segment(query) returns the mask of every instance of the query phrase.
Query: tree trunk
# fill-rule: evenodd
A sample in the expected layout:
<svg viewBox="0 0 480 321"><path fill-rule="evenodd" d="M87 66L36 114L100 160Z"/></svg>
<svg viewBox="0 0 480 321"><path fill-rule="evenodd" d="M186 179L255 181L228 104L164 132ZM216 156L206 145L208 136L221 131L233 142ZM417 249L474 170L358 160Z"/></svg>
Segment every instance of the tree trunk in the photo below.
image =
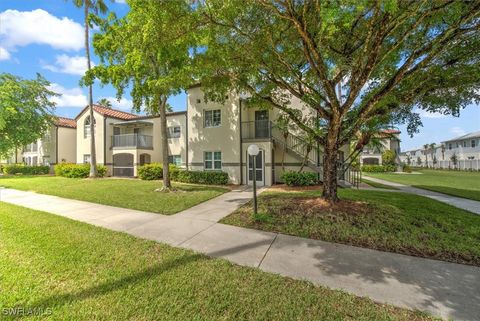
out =
<svg viewBox="0 0 480 321"><path fill-rule="evenodd" d="M89 85L88 88L89 111L90 121L90 170L89 177L94 178L98 176L96 158L95 135L95 125L93 107L93 92L92 85ZM87 62L87 70L90 71L91 67L90 53L89 42L89 31L88 18L89 8L88 1L85 1L84 7L85 23L85 46Z"/></svg>
<svg viewBox="0 0 480 321"><path fill-rule="evenodd" d="M323 187L322 198L332 203L338 201L337 188L337 160L339 147L338 144L339 131L340 125L340 121L334 122L336 121L332 120L328 132L327 136L327 140L324 148L323 169Z"/></svg>
<svg viewBox="0 0 480 321"><path fill-rule="evenodd" d="M159 101L160 124L161 130L161 139L162 151L163 173L163 186L162 191L168 191L172 189L170 180L170 176L168 158L168 140L167 131L166 108L166 97L162 96Z"/></svg>

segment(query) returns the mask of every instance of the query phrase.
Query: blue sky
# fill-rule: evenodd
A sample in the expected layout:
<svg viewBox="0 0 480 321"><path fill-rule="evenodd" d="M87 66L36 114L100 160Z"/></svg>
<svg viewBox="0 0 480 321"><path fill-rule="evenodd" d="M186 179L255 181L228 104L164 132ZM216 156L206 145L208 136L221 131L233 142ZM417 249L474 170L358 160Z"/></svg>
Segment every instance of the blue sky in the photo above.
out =
<svg viewBox="0 0 480 321"><path fill-rule="evenodd" d="M86 103L86 90L78 85L82 73L85 65L83 43L83 14L81 10L73 6L70 1L58 0L18 0L12 1L0 0L0 72L7 72L27 78L33 78L38 71L52 83L53 90L62 94L57 100L56 114L74 118ZM402 150L406 150L419 147L426 143L438 142L470 132L480 130L480 106L467 106L458 118L454 117L435 114L421 113L424 126L413 138L409 137L404 126L400 127L402 143ZM119 102L115 100L115 90L110 86L95 85L94 90L94 101L105 97L111 100L114 108L130 111L131 107L131 101L128 95ZM186 97L184 93L172 98L168 101L176 111L186 109ZM107 0L110 10L115 11L120 16L125 14L128 10L128 6L123 3L111 3ZM93 63L99 62L97 58L93 56Z"/></svg>

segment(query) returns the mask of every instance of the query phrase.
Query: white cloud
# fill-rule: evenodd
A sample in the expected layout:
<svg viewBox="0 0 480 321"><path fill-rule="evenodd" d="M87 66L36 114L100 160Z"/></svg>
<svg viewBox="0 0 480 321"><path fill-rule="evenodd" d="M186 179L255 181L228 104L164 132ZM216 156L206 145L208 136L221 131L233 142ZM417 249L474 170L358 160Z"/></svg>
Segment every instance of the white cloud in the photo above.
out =
<svg viewBox="0 0 480 321"><path fill-rule="evenodd" d="M115 0L115 3L119 3L124 4L126 3L126 0Z"/></svg>
<svg viewBox="0 0 480 321"><path fill-rule="evenodd" d="M6 60L10 59L10 54L5 48L1 47L0 47L0 61L2 60Z"/></svg>
<svg viewBox="0 0 480 321"><path fill-rule="evenodd" d="M421 116L419 117L426 118L444 118L447 116L441 113L435 112L431 112L419 109L418 109L414 111L416 112Z"/></svg>
<svg viewBox="0 0 480 321"><path fill-rule="evenodd" d="M453 126L450 130L451 133L457 136L462 136L466 134L466 131L460 127L456 126L454 128Z"/></svg>
<svg viewBox="0 0 480 321"><path fill-rule="evenodd" d="M87 66L87 61L86 57L80 56L70 56L64 54L56 56L56 60L54 65L47 64L43 64L43 68L51 71L75 75L79 75L83 76L86 70ZM92 67L96 64L92 63Z"/></svg>
<svg viewBox="0 0 480 321"><path fill-rule="evenodd" d="M112 97L110 96L108 97L101 97L97 100L104 98L108 100L112 103L112 107L115 109L125 110L126 111L132 111L133 101L129 99L123 98L119 101L118 101L116 97Z"/></svg>
<svg viewBox="0 0 480 321"><path fill-rule="evenodd" d="M52 83L49 88L51 90L61 95L62 96L52 98L52 101L56 103L58 107L70 108L75 107L73 108L79 107L84 108L88 103L87 98L81 88L77 87L72 88L68 89L56 83Z"/></svg>
<svg viewBox="0 0 480 321"><path fill-rule="evenodd" d="M77 51L83 48L84 44L84 35L82 25L66 17L60 18L52 15L46 11L41 9L37 9L32 11L27 11L7 10L0 13L0 41L5 50L15 50L15 48L34 44L48 45L56 49Z"/></svg>

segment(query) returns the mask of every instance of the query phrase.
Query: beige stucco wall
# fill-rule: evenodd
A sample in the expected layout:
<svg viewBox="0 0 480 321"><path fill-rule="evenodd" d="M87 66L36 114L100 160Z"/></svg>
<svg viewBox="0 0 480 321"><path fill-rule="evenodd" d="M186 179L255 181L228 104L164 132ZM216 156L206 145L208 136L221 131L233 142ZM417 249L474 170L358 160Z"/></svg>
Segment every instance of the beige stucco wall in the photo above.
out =
<svg viewBox="0 0 480 321"><path fill-rule="evenodd" d="M57 164L64 160L68 163L76 163L76 154L77 138L76 129L63 127L58 127L57 142L58 150L57 155L58 153L58 159L54 159Z"/></svg>
<svg viewBox="0 0 480 321"><path fill-rule="evenodd" d="M235 95L229 95L224 104L213 102L205 102L202 91L200 87L188 89L187 95L188 133L188 156L189 168L193 170L204 170L204 152L209 151L213 152L218 151L222 151L222 170L229 174L230 183L236 184L240 184L240 135L239 98ZM221 126L213 128L204 128L204 110L221 109ZM201 103L196 103L198 98Z"/></svg>
<svg viewBox="0 0 480 321"><path fill-rule="evenodd" d="M84 122L89 113L87 108L77 119L77 128L76 132L77 142L76 158L76 162L80 164L84 162L83 161L84 155L91 155L90 146L90 137L84 137ZM105 129L104 122L104 116L94 111L94 116L96 123L94 133L95 131L95 142L96 150L97 164L105 164L104 155L104 133Z"/></svg>

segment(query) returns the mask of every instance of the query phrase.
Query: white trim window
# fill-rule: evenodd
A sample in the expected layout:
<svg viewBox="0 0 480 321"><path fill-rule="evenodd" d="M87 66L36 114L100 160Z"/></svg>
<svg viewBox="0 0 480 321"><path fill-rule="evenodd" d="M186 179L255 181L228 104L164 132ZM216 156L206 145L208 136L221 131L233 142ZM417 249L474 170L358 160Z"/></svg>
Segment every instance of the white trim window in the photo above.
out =
<svg viewBox="0 0 480 321"><path fill-rule="evenodd" d="M181 164L181 155L170 155L168 156L169 160L168 159L169 164L173 164L177 166L180 166Z"/></svg>
<svg viewBox="0 0 480 321"><path fill-rule="evenodd" d="M215 152L204 152L204 169L207 170L222 170L222 154L219 150Z"/></svg>
<svg viewBox="0 0 480 321"><path fill-rule="evenodd" d="M181 134L181 127L179 126L175 126L171 127L168 127L167 130L167 138L180 138Z"/></svg>
<svg viewBox="0 0 480 321"><path fill-rule="evenodd" d="M221 126L221 111L222 110L219 109L215 110L205 110L204 113L204 127L207 128L213 127L217 127Z"/></svg>
<svg viewBox="0 0 480 321"><path fill-rule="evenodd" d="M84 154L83 157L83 161L85 164L89 164L90 162L90 154Z"/></svg>

